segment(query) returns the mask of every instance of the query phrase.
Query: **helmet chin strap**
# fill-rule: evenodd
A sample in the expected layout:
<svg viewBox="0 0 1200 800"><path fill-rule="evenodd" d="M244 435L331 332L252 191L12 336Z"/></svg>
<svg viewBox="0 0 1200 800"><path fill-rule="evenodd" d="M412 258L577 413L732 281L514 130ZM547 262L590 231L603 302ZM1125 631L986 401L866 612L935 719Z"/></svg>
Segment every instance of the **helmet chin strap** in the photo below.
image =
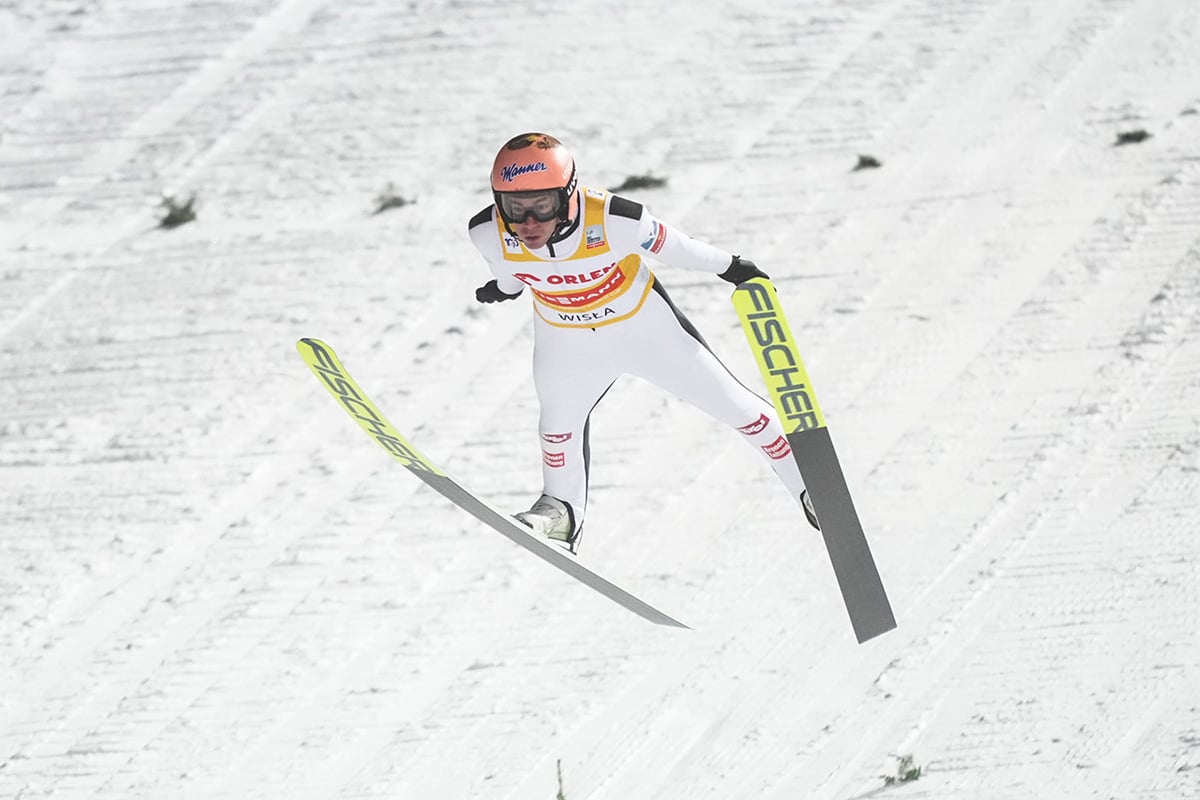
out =
<svg viewBox="0 0 1200 800"><path fill-rule="evenodd" d="M579 214L575 219L559 223L551 237L547 240L547 244L552 244L560 242L569 237L577 228L579 224Z"/></svg>
<svg viewBox="0 0 1200 800"><path fill-rule="evenodd" d="M551 245L563 241L573 233L578 227L583 210L582 205L582 200L580 197L577 214L574 219L569 219L559 222L554 231L546 242ZM578 195L578 189L576 191L571 199L575 199ZM567 204L568 213L569 212L570 198Z"/></svg>

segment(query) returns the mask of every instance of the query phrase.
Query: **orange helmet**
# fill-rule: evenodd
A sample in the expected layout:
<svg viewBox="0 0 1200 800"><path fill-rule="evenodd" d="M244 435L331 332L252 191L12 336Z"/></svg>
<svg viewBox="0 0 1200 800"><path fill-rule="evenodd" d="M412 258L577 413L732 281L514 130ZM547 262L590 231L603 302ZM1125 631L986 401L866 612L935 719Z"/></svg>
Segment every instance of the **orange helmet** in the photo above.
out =
<svg viewBox="0 0 1200 800"><path fill-rule="evenodd" d="M555 138L543 133L530 132L514 137L501 148L494 161L491 174L491 185L497 207L504 222L509 225L525 220L532 213L538 221L546 222L557 217L564 226L574 217L577 206L576 193L576 171L574 159L563 145Z"/></svg>

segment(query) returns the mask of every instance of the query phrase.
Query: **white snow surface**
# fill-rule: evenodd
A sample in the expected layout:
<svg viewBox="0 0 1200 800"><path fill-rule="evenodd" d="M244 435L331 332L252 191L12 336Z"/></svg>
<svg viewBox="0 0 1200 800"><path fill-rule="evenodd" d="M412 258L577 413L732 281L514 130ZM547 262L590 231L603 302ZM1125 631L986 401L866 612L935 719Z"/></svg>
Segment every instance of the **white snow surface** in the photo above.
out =
<svg viewBox="0 0 1200 800"><path fill-rule="evenodd" d="M1200 787L1200 6L1191 0L870 0L759 3L385 2L381 0L8 0L0 19L0 798L555 798L594 798L1197 798ZM627 194L690 233L753 259L773 276L799 340L900 626L866 645L856 644L823 546L762 460L733 433L649 384L622 379L592 415L593 503L582 559L694 630L656 628L560 574L434 495L362 435L307 371L293 347L302 335L323 338L419 449L500 509L525 509L541 489L528 301L480 307L472 290L490 277L466 237L466 220L487 204L490 158L507 137L532 128L554 132L575 152L584 184L607 188L646 173L668 184ZM721 280L665 268L658 275L736 375L761 386ZM196 222L160 230L161 198L196 193ZM921 778L885 784L910 753ZM412 202L374 215L387 190ZM883 166L855 171L860 154Z"/></svg>

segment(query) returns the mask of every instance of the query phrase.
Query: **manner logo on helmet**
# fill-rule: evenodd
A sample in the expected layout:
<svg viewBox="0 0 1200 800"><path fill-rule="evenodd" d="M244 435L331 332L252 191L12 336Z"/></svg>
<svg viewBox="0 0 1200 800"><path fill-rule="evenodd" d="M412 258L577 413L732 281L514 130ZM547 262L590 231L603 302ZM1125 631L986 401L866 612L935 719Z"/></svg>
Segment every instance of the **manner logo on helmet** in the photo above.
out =
<svg viewBox="0 0 1200 800"><path fill-rule="evenodd" d="M524 165L513 164L503 167L501 171L501 177L504 182L512 182L518 177L530 173L548 171L548 167L545 162L540 161L532 164Z"/></svg>
<svg viewBox="0 0 1200 800"><path fill-rule="evenodd" d="M650 235L641 244L642 248L656 254L660 252L665 242L667 231L666 227L656 220L652 220L652 229Z"/></svg>

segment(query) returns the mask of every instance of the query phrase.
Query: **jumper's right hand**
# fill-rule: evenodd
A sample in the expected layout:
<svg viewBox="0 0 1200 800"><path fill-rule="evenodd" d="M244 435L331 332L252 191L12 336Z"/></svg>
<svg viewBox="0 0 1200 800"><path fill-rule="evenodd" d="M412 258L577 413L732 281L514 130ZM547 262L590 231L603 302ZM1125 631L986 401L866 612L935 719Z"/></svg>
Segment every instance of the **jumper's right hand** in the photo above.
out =
<svg viewBox="0 0 1200 800"><path fill-rule="evenodd" d="M520 292L511 295L503 292L499 288L497 279L493 279L486 284L476 289L476 298L479 303L490 303L501 302L514 299L520 295Z"/></svg>

